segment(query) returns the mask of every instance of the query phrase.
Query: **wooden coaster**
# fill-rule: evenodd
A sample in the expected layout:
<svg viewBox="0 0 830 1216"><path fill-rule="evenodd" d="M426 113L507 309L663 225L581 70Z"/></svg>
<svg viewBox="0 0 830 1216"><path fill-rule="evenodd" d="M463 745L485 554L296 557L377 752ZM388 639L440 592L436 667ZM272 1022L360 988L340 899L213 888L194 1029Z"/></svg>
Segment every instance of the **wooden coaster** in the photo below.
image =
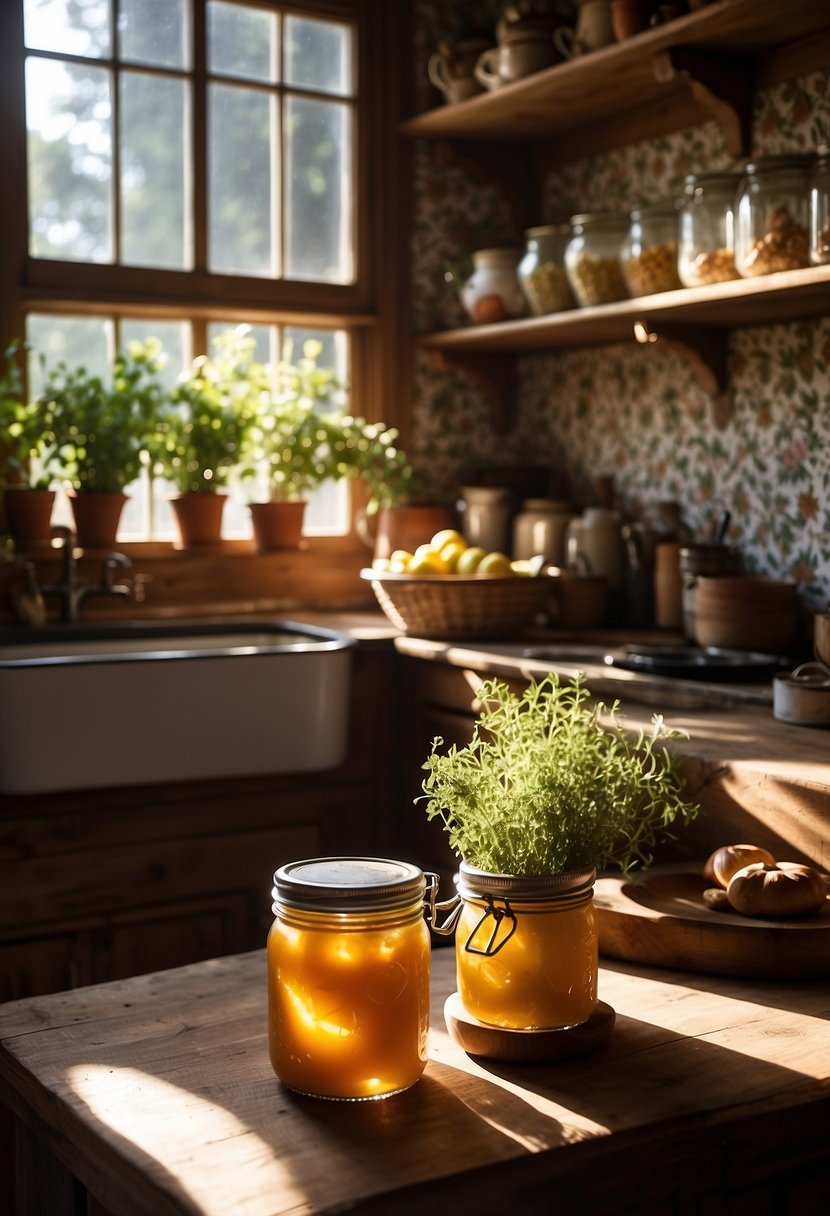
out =
<svg viewBox="0 0 830 1216"><path fill-rule="evenodd" d="M584 1023L571 1028L555 1030L512 1030L487 1025L472 1017L464 1008L458 993L454 991L444 1004L444 1016L448 1031L453 1041L470 1055L491 1059L518 1062L535 1062L565 1060L582 1056L602 1046L609 1037L615 1021L615 1010L609 1005L600 1001L591 1017Z"/></svg>

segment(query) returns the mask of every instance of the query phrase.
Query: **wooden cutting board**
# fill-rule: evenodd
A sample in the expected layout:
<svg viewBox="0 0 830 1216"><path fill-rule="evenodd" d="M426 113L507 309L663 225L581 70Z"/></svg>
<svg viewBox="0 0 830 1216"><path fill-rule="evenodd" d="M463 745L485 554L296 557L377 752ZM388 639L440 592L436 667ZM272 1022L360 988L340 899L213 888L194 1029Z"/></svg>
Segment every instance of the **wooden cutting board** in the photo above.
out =
<svg viewBox="0 0 830 1216"><path fill-rule="evenodd" d="M768 979L814 979L830 976L830 896L821 913L802 919L774 920L746 917L734 912L709 910L701 897L708 884L701 876L701 865L660 865L626 879L618 875L599 877L595 887L595 906L598 912L600 953L605 956L705 973Z"/></svg>

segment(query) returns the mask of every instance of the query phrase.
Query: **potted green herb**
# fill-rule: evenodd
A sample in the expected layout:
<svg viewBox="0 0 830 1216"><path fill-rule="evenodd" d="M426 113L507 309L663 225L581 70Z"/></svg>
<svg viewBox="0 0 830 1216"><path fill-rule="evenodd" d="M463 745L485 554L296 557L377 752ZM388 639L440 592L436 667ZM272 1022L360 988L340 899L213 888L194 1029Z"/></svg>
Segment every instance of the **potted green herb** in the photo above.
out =
<svg viewBox="0 0 830 1216"><path fill-rule="evenodd" d="M221 537L221 525L228 483L239 466L254 418L259 394L267 389L263 368L254 359L254 340L240 329L224 333L214 340L214 355L197 357L176 383L161 410L151 452L154 468L175 484L179 492L172 502L184 547L219 544Z"/></svg>
<svg viewBox="0 0 830 1216"><path fill-rule="evenodd" d="M423 785L428 819L442 819L452 848L461 860L458 881L460 903L456 937L459 996L465 1011L480 1022L513 1030L552 1029L578 1025L590 1018L597 1004L597 934L592 898L596 867L619 866L624 870L649 864L652 848L675 821L689 822L698 810L682 799L682 781L663 741L677 735L655 716L651 732L630 736L622 727L615 704L609 708L593 704L581 679L563 683L553 674L517 695L504 681L486 681L477 694L483 705L469 744L441 753L442 740L434 739Z"/></svg>
<svg viewBox="0 0 830 1216"><path fill-rule="evenodd" d="M4 503L5 518L9 533L16 545L28 545L48 542L50 538L50 524L55 495L52 485L54 476L55 436L51 412L44 403L25 400L21 361L26 349L22 342L15 340L3 352L3 368L0 373L0 455L3 463Z"/></svg>
<svg viewBox="0 0 830 1216"><path fill-rule="evenodd" d="M57 457L64 478L73 491L71 499L79 545L90 548L110 548L115 542L118 526L126 498L125 489L138 478L146 463L162 393L158 377L162 358L159 340L129 343L126 353L116 353L108 379L92 374L84 367L71 368L63 361L47 372L37 404L51 415L56 439Z"/></svg>
<svg viewBox="0 0 830 1216"><path fill-rule="evenodd" d="M346 413L339 403L345 393L333 369L317 365L323 345L312 338L304 343L300 359L293 363L290 345L274 371L271 391L257 391L258 410L246 450L243 477L260 477L266 486L269 501L250 503L255 535L261 548L298 546L308 494L328 480L362 477L373 509L381 502L395 500L410 477L409 464L397 444L398 431ZM282 525L284 513L290 512L290 524Z"/></svg>

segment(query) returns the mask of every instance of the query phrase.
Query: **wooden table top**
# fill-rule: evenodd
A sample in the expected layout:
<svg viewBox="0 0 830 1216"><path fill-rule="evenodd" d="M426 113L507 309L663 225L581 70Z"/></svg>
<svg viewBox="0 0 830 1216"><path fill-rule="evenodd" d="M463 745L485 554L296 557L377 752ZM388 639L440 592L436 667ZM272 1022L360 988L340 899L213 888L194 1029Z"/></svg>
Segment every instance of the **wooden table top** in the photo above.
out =
<svg viewBox="0 0 830 1216"><path fill-rule="evenodd" d="M274 1077L267 1058L265 952L218 959L178 969L0 1006L0 1095L109 1210L118 1215L188 1213L256 1216L332 1212L422 1213L425 1201L440 1215L461 1203L479 1213L547 1211L539 1196L578 1197L577 1212L606 1213L621 1190L640 1197L633 1210L646 1211L645 1197L659 1163L669 1164L678 1188L701 1171L701 1153L716 1153L726 1186L725 1144L734 1144L738 1159L762 1161L771 1136L780 1155L795 1149L810 1127L825 1138L830 1119L830 985L826 982L777 984L604 963L598 993L618 1014L608 1043L589 1057L552 1064L517 1065L473 1060L451 1041L443 1021L443 1004L454 987L454 951L436 948L433 955L433 1007L429 1065L413 1089L385 1101L355 1104L314 1100L291 1094Z"/></svg>

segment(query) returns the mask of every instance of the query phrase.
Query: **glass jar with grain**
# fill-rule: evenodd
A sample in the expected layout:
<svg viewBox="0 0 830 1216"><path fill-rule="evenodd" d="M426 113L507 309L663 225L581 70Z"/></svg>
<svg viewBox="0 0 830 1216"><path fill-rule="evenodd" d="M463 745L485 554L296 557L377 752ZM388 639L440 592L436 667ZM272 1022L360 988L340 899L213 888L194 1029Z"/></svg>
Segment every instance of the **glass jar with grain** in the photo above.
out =
<svg viewBox="0 0 830 1216"><path fill-rule="evenodd" d="M818 147L812 175L810 193L810 259L812 264L819 265L830 263L830 144L826 143Z"/></svg>
<svg viewBox="0 0 830 1216"><path fill-rule="evenodd" d="M572 308L575 303L564 265L565 250L571 235L571 229L569 223L561 223L528 228L525 233L525 251L517 269L521 287L532 315L543 315Z"/></svg>
<svg viewBox="0 0 830 1216"><path fill-rule="evenodd" d="M626 234L628 223L626 213L610 212L594 212L574 215L571 219L572 235L565 250L565 266L569 282L579 305L584 307L604 304L625 299L627 294L619 260L620 246Z"/></svg>
<svg viewBox="0 0 830 1216"><path fill-rule="evenodd" d="M678 274L678 211L675 203L670 201L644 206L631 211L628 231L620 252L620 264L629 293L633 298L677 289L681 286Z"/></svg>
<svg viewBox="0 0 830 1216"><path fill-rule="evenodd" d="M679 217L678 273L682 284L688 287L696 287L740 278L734 256L734 217L736 196L741 177L740 173L716 172L689 175L685 180L684 197Z"/></svg>
<svg viewBox="0 0 830 1216"><path fill-rule="evenodd" d="M807 267L810 263L809 214L810 181L813 158L808 153L762 157L747 164L739 192L736 215L735 252L736 267L743 278Z"/></svg>

